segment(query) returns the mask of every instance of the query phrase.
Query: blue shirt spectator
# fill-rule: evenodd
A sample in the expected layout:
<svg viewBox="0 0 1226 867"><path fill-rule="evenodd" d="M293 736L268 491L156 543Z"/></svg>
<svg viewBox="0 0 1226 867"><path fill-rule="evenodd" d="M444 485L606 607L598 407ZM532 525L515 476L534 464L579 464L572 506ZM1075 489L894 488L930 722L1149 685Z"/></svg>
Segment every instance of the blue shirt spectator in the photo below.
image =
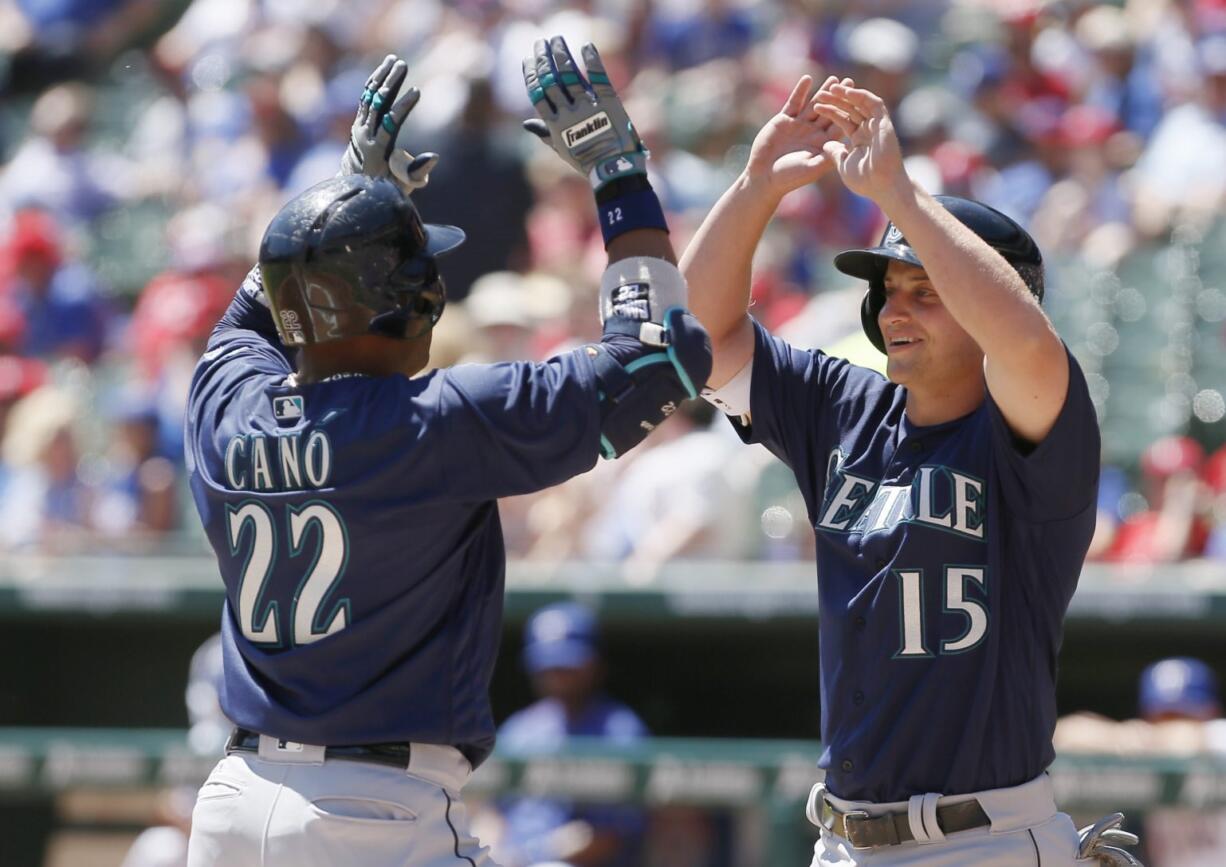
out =
<svg viewBox="0 0 1226 867"><path fill-rule="evenodd" d="M527 625L523 660L541 700L509 717L498 732L499 748L513 755L557 752L571 737L597 737L614 744L630 744L647 735L647 729L630 708L602 694L598 688L600 670L595 619L589 610L571 602L540 609ZM645 823L642 811L631 806L579 804L560 798L529 798L503 802L504 831L496 848L499 862L508 867L548 861L581 863L585 867L631 867L640 864Z"/></svg>

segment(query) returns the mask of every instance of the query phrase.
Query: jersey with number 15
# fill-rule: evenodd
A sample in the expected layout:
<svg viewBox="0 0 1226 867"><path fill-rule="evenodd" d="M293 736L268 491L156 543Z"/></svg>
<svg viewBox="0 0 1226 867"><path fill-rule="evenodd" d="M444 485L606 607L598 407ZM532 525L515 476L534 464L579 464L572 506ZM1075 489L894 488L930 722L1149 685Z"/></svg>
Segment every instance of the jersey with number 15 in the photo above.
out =
<svg viewBox="0 0 1226 867"><path fill-rule="evenodd" d="M946 423L923 427L912 424L905 414L906 390L873 372L819 352L796 350L757 324L751 386L751 427L738 427L745 439L763 444L793 469L816 534L820 632L823 765L831 792L844 799L894 803L922 793L961 794L1022 784L1042 773L1054 758L1055 674L1063 620L1094 528L1100 436L1084 376L1071 354L1068 393L1054 428L1034 447L1016 441L989 393L974 412Z"/></svg>
<svg viewBox="0 0 1226 867"><path fill-rule="evenodd" d="M192 380L185 437L193 495L224 580L222 709L234 723L253 731L303 743L331 745L417 741L457 746L476 766L493 747L494 727L487 692L501 631L505 555L495 498L538 490L588 469L598 459L600 434L594 372L585 353L570 353L540 364L465 365L416 378L348 376L298 387L286 380L294 370L279 343L253 272L214 333Z"/></svg>

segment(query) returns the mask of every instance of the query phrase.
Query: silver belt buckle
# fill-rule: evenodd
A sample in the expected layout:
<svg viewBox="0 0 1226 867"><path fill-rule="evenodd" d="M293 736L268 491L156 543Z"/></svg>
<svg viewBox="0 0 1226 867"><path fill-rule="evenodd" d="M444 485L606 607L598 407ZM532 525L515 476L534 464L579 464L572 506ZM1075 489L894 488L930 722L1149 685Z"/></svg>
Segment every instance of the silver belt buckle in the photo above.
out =
<svg viewBox="0 0 1226 867"><path fill-rule="evenodd" d="M868 812L864 810L854 810L843 814L843 826L846 838L851 844L853 849L858 850L866 850L875 848L870 844L862 844L857 841L851 823L852 820L867 820L871 817Z"/></svg>

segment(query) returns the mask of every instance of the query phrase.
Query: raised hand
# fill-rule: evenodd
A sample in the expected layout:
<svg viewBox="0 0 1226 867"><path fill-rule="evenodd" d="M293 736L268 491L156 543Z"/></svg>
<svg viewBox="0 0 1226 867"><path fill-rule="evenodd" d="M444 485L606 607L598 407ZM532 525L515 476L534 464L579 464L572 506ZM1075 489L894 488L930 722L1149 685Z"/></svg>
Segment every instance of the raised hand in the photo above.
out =
<svg viewBox="0 0 1226 867"><path fill-rule="evenodd" d="M833 167L835 163L821 150L826 142L841 135L830 118L817 111L819 97L839 82L836 76L829 76L811 99L809 93L813 83L812 77L805 75L800 78L780 111L765 124L754 139L746 171L751 179L763 181L780 195L814 182Z"/></svg>
<svg viewBox="0 0 1226 867"><path fill-rule="evenodd" d="M905 183L907 178L898 139L884 102L875 93L854 87L847 79L820 92L815 99L817 113L831 121L847 141L832 140L823 145L823 153L833 161L845 185L853 192L872 199L880 205Z"/></svg>
<svg viewBox="0 0 1226 867"><path fill-rule="evenodd" d="M349 145L342 159L340 174L364 174L374 177L391 177L407 193L426 185L430 171L438 160L438 154L427 152L415 156L402 149L395 149L396 140L407 117L420 98L420 91L414 86L397 98L407 74L407 64L390 53L373 72L366 82L351 131Z"/></svg>
<svg viewBox="0 0 1226 867"><path fill-rule="evenodd" d="M559 35L548 40L536 40L532 56L522 61L525 86L539 117L524 122L524 128L544 141L565 161L588 178L595 190L617 178L646 173L647 152L609 79L595 46L589 43L581 48L587 76L580 71L564 39Z"/></svg>

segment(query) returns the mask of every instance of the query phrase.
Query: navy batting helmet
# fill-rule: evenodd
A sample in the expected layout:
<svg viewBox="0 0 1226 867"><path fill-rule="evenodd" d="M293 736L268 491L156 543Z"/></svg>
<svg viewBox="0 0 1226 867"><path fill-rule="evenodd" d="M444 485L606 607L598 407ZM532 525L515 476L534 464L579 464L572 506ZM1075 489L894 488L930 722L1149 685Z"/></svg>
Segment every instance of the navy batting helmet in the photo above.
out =
<svg viewBox="0 0 1226 867"><path fill-rule="evenodd" d="M1017 271L1036 298L1041 301L1044 293L1042 256L1034 240L1018 223L995 209L982 203L954 196L940 195L934 198L960 221L1002 255ZM922 267L920 259L892 222L887 225L879 246L842 252L834 257L834 264L841 272L870 281L862 303L861 316L863 328L872 343L882 352L887 351L877 318L884 304L884 275L890 259Z"/></svg>
<svg viewBox="0 0 1226 867"><path fill-rule="evenodd" d="M263 284L283 344L301 346L370 333L403 339L422 336L440 319L447 294L433 257L458 246L466 236L458 227L424 223L412 202L391 180L348 174L320 183L291 200L274 217L260 242L259 265Z"/></svg>

